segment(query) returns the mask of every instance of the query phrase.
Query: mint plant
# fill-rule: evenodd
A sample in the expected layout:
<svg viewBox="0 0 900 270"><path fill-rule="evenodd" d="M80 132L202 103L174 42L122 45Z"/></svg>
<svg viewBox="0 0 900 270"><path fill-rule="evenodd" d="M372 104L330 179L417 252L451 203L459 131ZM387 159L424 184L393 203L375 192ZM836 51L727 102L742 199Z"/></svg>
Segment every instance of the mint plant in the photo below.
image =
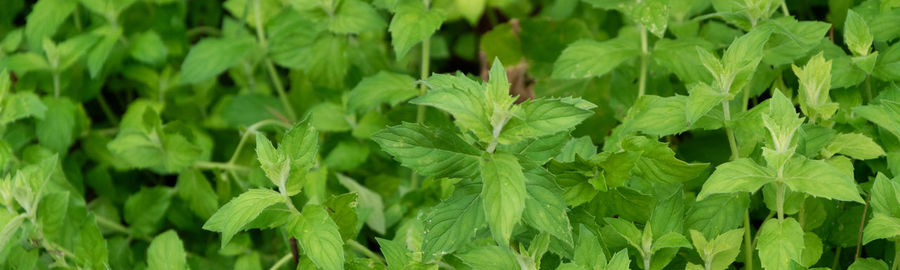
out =
<svg viewBox="0 0 900 270"><path fill-rule="evenodd" d="M468 0L243 0L209 1L151 0L4 0L0 14L0 269L610 269L747 269L900 269L900 71L899 3L887 0L823 1L748 0Z"/></svg>

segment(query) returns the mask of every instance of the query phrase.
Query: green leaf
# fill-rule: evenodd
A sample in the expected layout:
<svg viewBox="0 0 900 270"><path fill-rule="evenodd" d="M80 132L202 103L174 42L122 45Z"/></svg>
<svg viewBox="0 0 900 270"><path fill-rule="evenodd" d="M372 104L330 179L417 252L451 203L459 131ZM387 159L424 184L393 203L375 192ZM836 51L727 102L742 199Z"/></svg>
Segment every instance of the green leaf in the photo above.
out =
<svg viewBox="0 0 900 270"><path fill-rule="evenodd" d="M645 95L638 99L634 105L629 109L628 116L623 124L623 128L625 132L639 131L646 134L657 136L662 136L676 134L685 131L689 126L688 117L689 113L686 110L686 105L691 102L689 97L683 96L662 97L651 95Z"/></svg>
<svg viewBox="0 0 900 270"><path fill-rule="evenodd" d="M775 172L768 168L760 166L751 160L746 158L736 160L719 165L706 182L705 182L701 191L697 197L698 200L702 200L707 197L713 194L743 192L755 192L760 189L763 185L775 181Z"/></svg>
<svg viewBox="0 0 900 270"><path fill-rule="evenodd" d="M554 78L564 78L568 79L583 78L602 76L616 68L619 64L640 54L639 43L636 38L630 35L625 35L610 40L599 42L591 40L581 40L573 43L564 49L554 65L552 76Z"/></svg>
<svg viewBox="0 0 900 270"><path fill-rule="evenodd" d="M147 249L147 269L157 270L180 269L187 269L186 256L182 241L174 230L169 230L155 237Z"/></svg>
<svg viewBox="0 0 900 270"><path fill-rule="evenodd" d="M255 219L266 208L277 203L284 202L284 197L280 194L274 191L265 189L250 189L227 203L223 206L210 217L203 226L203 229L222 233L222 242L221 246L224 248L235 234L241 230L246 225Z"/></svg>
<svg viewBox="0 0 900 270"><path fill-rule="evenodd" d="M900 183L894 180L888 179L884 174L878 173L875 179L874 184L871 189L871 198L870 203L875 213L882 213L892 217L896 217L900 218Z"/></svg>
<svg viewBox="0 0 900 270"><path fill-rule="evenodd" d="M297 238L305 253L320 269L330 270L343 269L344 257L343 241L336 225L329 216L327 212L322 206L310 204L304 207L301 214L295 217L293 221L288 225L288 229L291 235Z"/></svg>
<svg viewBox="0 0 900 270"><path fill-rule="evenodd" d="M604 221L611 226L612 229L618 234L625 239L627 243L636 248L642 251L642 232L632 223L628 221L624 220L620 218L604 218Z"/></svg>
<svg viewBox="0 0 900 270"><path fill-rule="evenodd" d="M179 198L187 202L190 209L199 217L203 219L208 219L218 208L218 199L217 195L203 173L197 170L186 170L178 175L177 182L175 189Z"/></svg>
<svg viewBox="0 0 900 270"><path fill-rule="evenodd" d="M76 105L68 99L64 98L45 97L43 101L48 107L53 109L47 111L44 117L37 120L35 126L35 132L41 145L59 153L64 153L68 152L68 148L74 143L75 121L75 115Z"/></svg>
<svg viewBox="0 0 900 270"><path fill-rule="evenodd" d="M572 129L594 113L590 110L597 106L580 99L542 99L529 100L519 105L521 109L518 112L504 127L499 138L500 142L506 144L517 142L527 138L535 138L549 135Z"/></svg>
<svg viewBox="0 0 900 270"><path fill-rule="evenodd" d="M330 19L329 30L338 34L356 34L368 31L377 31L383 29L386 25L383 19L374 8L367 3L359 0L345 0L339 2L336 12Z"/></svg>
<svg viewBox="0 0 900 270"><path fill-rule="evenodd" d="M842 133L834 137L827 147L821 150L823 156L829 157L835 154L843 154L855 159L864 160L877 158L885 155L884 150L870 138L860 133Z"/></svg>
<svg viewBox="0 0 900 270"><path fill-rule="evenodd" d="M423 219L425 231L422 243L422 251L425 260L451 253L468 242L484 224L485 218L480 193L482 186L476 183L467 183L457 187L452 196L434 207Z"/></svg>
<svg viewBox="0 0 900 270"><path fill-rule="evenodd" d="M787 218L783 220L770 219L761 226L758 233L758 244L756 248L759 252L760 261L764 269L789 269L791 262L800 262L802 251L804 247L803 229L797 221L792 218Z"/></svg>
<svg viewBox="0 0 900 270"><path fill-rule="evenodd" d="M709 166L707 163L688 163L676 158L674 152L667 144L641 136L630 136L620 142L623 151L639 154L632 171L634 175L641 177L647 180L668 183L681 183L693 179Z"/></svg>
<svg viewBox="0 0 900 270"><path fill-rule="evenodd" d="M171 203L171 199L174 194L172 188L160 186L149 188L143 188L138 192L128 198L125 203L124 214L125 221L129 224L130 229L137 235L151 235L158 230L159 226Z"/></svg>
<svg viewBox="0 0 900 270"><path fill-rule="evenodd" d="M385 129L373 135L372 139L380 145L382 150L390 154L402 164L407 167L414 169L417 173L427 176L436 177L456 177L465 178L477 176L477 168L480 158L480 151L467 143L457 136L451 131L429 128L420 124L404 123L403 124Z"/></svg>
<svg viewBox="0 0 900 270"><path fill-rule="evenodd" d="M35 3L26 19L25 36L30 48L35 51L40 51L41 45L44 39L52 37L56 32L59 27L77 7L78 1L62 0L41 0Z"/></svg>
<svg viewBox="0 0 900 270"><path fill-rule="evenodd" d="M354 192L358 194L359 202L357 212L360 219L365 221L366 224L374 231L380 234L385 234L386 230L384 207L381 196L352 179L341 174L337 174L337 177L341 185L348 189L350 192Z"/></svg>
<svg viewBox="0 0 900 270"><path fill-rule="evenodd" d="M655 253L663 249L670 248L682 248L680 247L689 248L691 244L684 236L679 233L674 232L670 232L661 236L654 241L652 247L651 252Z"/></svg>
<svg viewBox="0 0 900 270"><path fill-rule="evenodd" d="M383 104L388 104L391 106L395 106L401 102L411 98L418 94L415 83L415 79L409 75L396 73L385 71L381 71L375 75L363 79L352 89L348 95L347 107L348 111L361 113L372 110Z"/></svg>
<svg viewBox="0 0 900 270"><path fill-rule="evenodd" d="M277 151L270 141L261 133L257 133L256 138L256 153L261 167L266 175L272 183L280 188L284 188L290 174L290 161L284 153Z"/></svg>
<svg viewBox="0 0 900 270"><path fill-rule="evenodd" d="M872 258L859 258L852 263L847 270L888 270L889 268L887 264L883 261L878 259Z"/></svg>
<svg viewBox="0 0 900 270"><path fill-rule="evenodd" d="M431 106L449 113L453 116L455 124L462 129L473 132L478 139L485 142L489 142L493 139L492 128L489 118L489 113L484 109L488 107L484 92L484 87L480 84L460 74L456 76L446 75L437 75L433 76L428 79L428 84L432 88L426 94L410 101L410 103L420 105Z"/></svg>
<svg viewBox="0 0 900 270"><path fill-rule="evenodd" d="M18 92L4 98L6 102L0 110L0 125L5 125L22 118L33 117L40 119L45 117L47 109L46 105L42 102L38 96L31 92ZM0 75L5 78L9 78L7 76Z"/></svg>
<svg viewBox="0 0 900 270"><path fill-rule="evenodd" d="M850 9L847 10L847 15L844 26L844 40L851 52L856 56L865 56L869 54L869 50L872 44L874 38L870 31L866 21L857 13Z"/></svg>
<svg viewBox="0 0 900 270"><path fill-rule="evenodd" d="M84 264L89 267L102 268L109 265L109 254L107 242L103 237L95 220L95 216L92 214L88 214L82 223L81 228L76 241L77 243L74 251L77 256L84 260Z"/></svg>
<svg viewBox="0 0 900 270"><path fill-rule="evenodd" d="M706 265L710 267L706 269L717 270L724 270L732 263L740 252L744 229L734 229L720 235L710 241L706 240L702 233L694 230L690 232L694 246Z"/></svg>
<svg viewBox="0 0 900 270"><path fill-rule="evenodd" d="M587 266L604 265L608 263L602 247L596 236L587 228L583 225L580 225L579 232L579 237L574 251L573 262L581 266Z"/></svg>
<svg viewBox="0 0 900 270"><path fill-rule="evenodd" d="M802 69L796 65L792 65L792 69L797 76L800 84L799 95L801 109L805 115L812 117L821 116L823 120L827 120L834 114L838 107L838 104L830 102L829 94L831 78L832 61L826 61L824 57L824 52L820 53L812 57Z"/></svg>
<svg viewBox="0 0 900 270"><path fill-rule="evenodd" d="M4 224L0 231L0 251L4 251L8 247L15 242L11 241L12 237L19 229L21 225L27 218L27 214L14 215L5 211L3 214L0 214L0 224Z"/></svg>
<svg viewBox="0 0 900 270"><path fill-rule="evenodd" d="M10 69L12 71L23 74L32 71L50 70L50 66L46 59L42 56L32 52L26 52L24 53L20 53L14 54L10 56L6 59L6 64Z"/></svg>
<svg viewBox="0 0 900 270"><path fill-rule="evenodd" d="M638 1L636 6L632 10L631 16L639 23L649 31L661 39L665 32L669 18L669 10L668 1L658 0L648 0L646 1Z"/></svg>
<svg viewBox="0 0 900 270"><path fill-rule="evenodd" d="M898 67L900 67L900 44L894 44L888 48L881 51L876 62L872 75L883 80L896 80L900 79L900 71L898 71Z"/></svg>
<svg viewBox="0 0 900 270"><path fill-rule="evenodd" d="M872 241L878 239L894 239L900 235L900 218L892 217L885 214L876 212L872 218L866 224L863 233L863 244L867 244Z"/></svg>
<svg viewBox="0 0 900 270"><path fill-rule="evenodd" d="M476 25L479 19L481 18L486 6L486 0L454 0L456 8L461 15L468 21L470 25Z"/></svg>
<svg viewBox="0 0 900 270"><path fill-rule="evenodd" d="M853 107L853 112L863 118L874 123L879 126L890 132L897 138L900 138L900 103L885 100L880 104Z"/></svg>
<svg viewBox="0 0 900 270"><path fill-rule="evenodd" d="M698 230L704 234L707 238L711 238L730 230L742 226L744 213L750 202L748 194L736 193L734 194L716 194L705 197L703 200L693 203L686 213L685 222L686 228Z"/></svg>
<svg viewBox="0 0 900 270"><path fill-rule="evenodd" d="M465 253L457 255L458 258L474 269L486 269L509 270L515 270L524 268L520 263L515 253L507 248L496 246L480 246L482 247L477 247Z"/></svg>
<svg viewBox="0 0 900 270"><path fill-rule="evenodd" d="M98 35L100 39L96 46L88 53L87 60L87 65L91 78L96 78L102 70L113 48L119 40L122 34L122 28L102 27L93 31L94 34Z"/></svg>
<svg viewBox="0 0 900 270"><path fill-rule="evenodd" d="M384 256L389 270L404 270L412 261L405 246L395 241L379 238L375 238L381 248L381 252Z"/></svg>
<svg viewBox="0 0 900 270"><path fill-rule="evenodd" d="M389 30L395 54L398 59L406 55L406 54L412 46L424 40L429 38L438 30L446 18L442 11L434 9L427 9L422 1L403 1L397 8L395 13L390 23Z"/></svg>
<svg viewBox="0 0 900 270"><path fill-rule="evenodd" d="M157 65L163 63L166 59L168 53L168 49L159 34L152 30L150 30L138 34L134 37L129 49L130 56L139 61L152 65Z"/></svg>
<svg viewBox="0 0 900 270"><path fill-rule="evenodd" d="M681 81L687 84L698 82L709 82L712 78L709 73L702 68L697 68L704 64L701 60L701 52L696 49L698 47L708 50L713 49L713 44L708 41L698 38L674 39L666 39L664 38L657 41L654 45L652 53L654 61L664 67L670 72L674 73ZM708 51L703 51L705 57L711 56ZM716 57L711 58L718 64Z"/></svg>
<svg viewBox="0 0 900 270"><path fill-rule="evenodd" d="M864 202L857 189L856 184L852 177L843 172L839 169L821 160L811 160L798 156L786 163L781 180L794 191L806 193L814 196L845 201Z"/></svg>
<svg viewBox="0 0 900 270"><path fill-rule="evenodd" d="M329 102L323 102L325 103L320 103L310 108L310 124L318 130L325 132L339 132L348 131L352 129L348 119L347 113L341 105Z"/></svg>
<svg viewBox="0 0 900 270"><path fill-rule="evenodd" d="M256 43L252 38L245 36L241 37L209 38L202 40L193 46L186 56L181 66L181 71L179 76L181 84L191 84L200 82L215 77L237 63L246 56L252 52L255 47Z"/></svg>
<svg viewBox="0 0 900 270"><path fill-rule="evenodd" d="M524 172L527 195L525 201L525 205L523 216L525 222L536 229L549 233L555 237L567 243L572 243L571 227L567 213L567 207L562 195L563 191L553 180L553 176L548 172L536 164L528 164L528 162L522 162L525 171Z"/></svg>
<svg viewBox="0 0 900 270"><path fill-rule="evenodd" d="M485 216L495 241L500 244L507 244L515 226L520 220L525 207L526 191L525 178L520 165L515 157L506 153L483 154L480 164L481 176L484 183L481 195L484 204Z"/></svg>

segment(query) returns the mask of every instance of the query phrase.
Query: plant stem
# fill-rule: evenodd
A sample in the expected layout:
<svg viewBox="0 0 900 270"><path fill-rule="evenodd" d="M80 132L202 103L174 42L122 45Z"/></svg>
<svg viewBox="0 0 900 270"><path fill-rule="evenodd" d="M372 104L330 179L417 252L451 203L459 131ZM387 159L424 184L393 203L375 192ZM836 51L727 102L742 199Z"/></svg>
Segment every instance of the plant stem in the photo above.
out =
<svg viewBox="0 0 900 270"><path fill-rule="evenodd" d="M643 260L644 270L650 270L651 262L651 255L648 255L643 258Z"/></svg>
<svg viewBox="0 0 900 270"><path fill-rule="evenodd" d="M251 168L246 166L217 162L197 161L192 165L196 168L201 169L216 169L234 171L242 171L247 172L251 170Z"/></svg>
<svg viewBox="0 0 900 270"><path fill-rule="evenodd" d="M835 249L837 250L835 252L833 264L831 269L840 269L838 268L840 265L840 257L842 248L839 246L838 245Z"/></svg>
<svg viewBox="0 0 900 270"><path fill-rule="evenodd" d="M286 263L291 259L292 255L290 252L282 257L273 265L268 269L273 270L274 270L278 269Z"/></svg>
<svg viewBox="0 0 900 270"><path fill-rule="evenodd" d="M866 99L866 103L870 103L872 101L873 97L872 91L871 88L870 76L867 75L865 82L865 89Z"/></svg>
<svg viewBox="0 0 900 270"><path fill-rule="evenodd" d="M111 109L102 94L98 94L96 98L99 105L100 105L101 109L110 122L112 122L113 125L118 126L119 121L117 116L116 115Z"/></svg>
<svg viewBox="0 0 900 270"><path fill-rule="evenodd" d="M59 99L61 90L60 83L60 78L59 73L58 71L54 71L52 74L53 79L54 93L54 97Z"/></svg>
<svg viewBox="0 0 900 270"><path fill-rule="evenodd" d="M289 101L283 85L278 75L274 65L270 59L266 58L264 61L271 80L278 94L280 99L288 114L288 119L292 122L296 121L297 119L296 113ZM257 38L260 45L263 49L263 51L267 51L267 43L263 26L261 19L262 15L261 16L260 0L254 0L253 4L254 6L254 12Z"/></svg>
<svg viewBox="0 0 900 270"><path fill-rule="evenodd" d="M776 199L777 215L779 222L782 222L784 218L783 208L784 202L784 186L779 177L779 181L775 184L777 185L776 189Z"/></svg>
<svg viewBox="0 0 900 270"><path fill-rule="evenodd" d="M354 240L348 240L347 243L351 248L362 253L368 257L372 259L377 260L383 263L385 262L385 259L380 255L370 250L366 247L364 246L360 243Z"/></svg>
<svg viewBox="0 0 900 270"><path fill-rule="evenodd" d="M790 16L790 14L786 5L786 1L782 1L781 6L781 10L784 16Z"/></svg>
<svg viewBox="0 0 900 270"><path fill-rule="evenodd" d="M864 209L863 210L859 228L858 232L858 236L855 255L854 256L854 261L859 258L860 253L861 251L863 232L865 224L865 220L867 213L868 208L869 206L869 202L871 198L871 192L867 197L865 201Z"/></svg>
<svg viewBox="0 0 900 270"><path fill-rule="evenodd" d="M752 251L753 249L750 223L749 208L745 210L744 221L744 226L745 230L744 235L745 260L746 269L751 270L753 269L753 255Z"/></svg>
<svg viewBox="0 0 900 270"><path fill-rule="evenodd" d="M638 98L642 97L645 93L646 89L647 69L649 53L648 46L648 42L647 31L644 26L639 26L641 43L641 57L639 81L638 92Z"/></svg>
<svg viewBox="0 0 900 270"><path fill-rule="evenodd" d="M892 270L900 270L900 239L896 239L894 242L894 247L895 249L894 256L892 264Z"/></svg>
<svg viewBox="0 0 900 270"><path fill-rule="evenodd" d="M731 151L731 155L730 159L733 161L739 158L739 152L735 136L733 131L730 126L731 116L729 102L727 101L722 101L723 110L725 123L725 129Z"/></svg>
<svg viewBox="0 0 900 270"><path fill-rule="evenodd" d="M430 71L430 41L431 37L427 37L422 43L422 55L420 73L420 78L423 82L419 85L419 96L423 96L427 92L427 87L424 81L427 79ZM418 105L417 112L416 123L423 123L425 119L426 115L426 107L423 105ZM412 172L411 179L410 188L414 190L418 187L419 177L416 172ZM428 5L426 0L426 9Z"/></svg>

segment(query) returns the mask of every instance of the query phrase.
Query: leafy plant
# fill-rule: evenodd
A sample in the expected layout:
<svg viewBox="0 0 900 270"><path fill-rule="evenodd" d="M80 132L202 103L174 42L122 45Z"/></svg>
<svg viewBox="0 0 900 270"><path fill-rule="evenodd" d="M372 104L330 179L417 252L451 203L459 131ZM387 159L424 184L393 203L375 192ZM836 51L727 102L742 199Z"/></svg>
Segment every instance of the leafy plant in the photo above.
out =
<svg viewBox="0 0 900 270"><path fill-rule="evenodd" d="M900 36L900 2L888 0L823 1L743 0L334 0L243 0L209 1L153 0L5 0L0 15L0 206L0 269L551 269L574 270L601 269L900 269Z"/></svg>

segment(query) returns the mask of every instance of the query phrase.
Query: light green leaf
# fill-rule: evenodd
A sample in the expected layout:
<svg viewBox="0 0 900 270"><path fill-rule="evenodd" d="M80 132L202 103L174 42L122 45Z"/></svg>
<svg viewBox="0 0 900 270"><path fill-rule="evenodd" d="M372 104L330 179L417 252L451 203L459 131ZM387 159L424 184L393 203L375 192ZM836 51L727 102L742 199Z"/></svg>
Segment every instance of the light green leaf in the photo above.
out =
<svg viewBox="0 0 900 270"><path fill-rule="evenodd" d="M314 105L310 110L310 124L318 130L324 132L339 132L348 131L353 129L348 121L348 114L343 106L329 102L324 102Z"/></svg>
<svg viewBox="0 0 900 270"><path fill-rule="evenodd" d="M681 183L692 179L701 173L709 165L706 163L688 163L676 158L673 150L665 143L654 140L641 136L631 136L624 139L620 142L622 149L628 152L636 153L640 155L634 165L633 174L647 180L668 183Z"/></svg>
<svg viewBox="0 0 900 270"><path fill-rule="evenodd" d="M698 47L709 50L713 48L713 44L708 41L699 38L671 39L664 38L657 41L654 45L652 53L654 61L664 67L670 72L674 73L681 81L687 84L698 82L709 82L712 78L708 72L701 68L697 68L704 64L700 59L701 55L696 48ZM713 57L716 62L719 61ZM703 53L709 54L707 51Z"/></svg>
<svg viewBox="0 0 900 270"><path fill-rule="evenodd" d="M579 235L575 250L574 251L573 262L581 266L587 266L587 267L607 264L607 260L602 247L596 236L587 228L583 225L580 225L579 231Z"/></svg>
<svg viewBox="0 0 900 270"><path fill-rule="evenodd" d="M358 194L359 202L357 211L360 221L364 220L367 225L374 231L380 234L385 234L386 230L384 206L380 195L376 193L352 179L341 174L336 174L340 184L350 191Z"/></svg>
<svg viewBox="0 0 900 270"><path fill-rule="evenodd" d="M484 183L481 195L484 204L485 216L495 241L501 245L508 243L515 225L519 223L525 206L526 192L525 177L517 160L513 155L505 153L484 154L480 160L481 176Z"/></svg>
<svg viewBox="0 0 900 270"><path fill-rule="evenodd" d="M829 157L835 154L841 154L846 155L852 158L861 160L872 159L885 155L884 150L870 138L860 133L842 133L834 137L827 147L821 150L823 156Z"/></svg>
<svg viewBox="0 0 900 270"><path fill-rule="evenodd" d="M684 131L689 128L686 108L686 104L690 103L689 97L677 95L670 97L661 97L653 95L645 95L638 99L634 105L629 109L628 116L623 125L623 129L627 132L638 131L647 134L657 136L662 136L676 134Z"/></svg>
<svg viewBox="0 0 900 270"><path fill-rule="evenodd" d="M471 182L457 187L451 197L437 205L427 214L423 218L425 232L422 242L422 252L425 261L451 253L468 242L484 224L485 218L480 195L483 185Z"/></svg>
<svg viewBox="0 0 900 270"><path fill-rule="evenodd" d="M815 233L811 232L805 232L804 237L804 248L802 252L800 264L806 267L810 267L817 263L822 255L823 249L823 245L822 241Z"/></svg>
<svg viewBox="0 0 900 270"><path fill-rule="evenodd" d="M847 15L844 26L844 40L850 50L854 56L864 56L868 55L874 38L870 31L866 21L857 13L851 9L847 9Z"/></svg>
<svg viewBox="0 0 900 270"><path fill-rule="evenodd" d="M882 100L881 104L874 104L863 106L854 107L853 112L863 118L874 123L890 132L900 140L900 103L886 100Z"/></svg>
<svg viewBox="0 0 900 270"><path fill-rule="evenodd" d="M744 229L735 229L724 233L709 241L706 240L702 233L691 229L691 235L694 246L707 266L708 264L710 270L724 270L732 263L740 252Z"/></svg>
<svg viewBox="0 0 900 270"><path fill-rule="evenodd" d="M666 248L682 248L680 247L689 248L691 244L684 236L679 233L671 232L661 236L654 241L652 247L651 252L654 253Z"/></svg>
<svg viewBox="0 0 900 270"><path fill-rule="evenodd" d="M888 264L883 261L878 259L872 258L859 258L852 263L847 270L889 270Z"/></svg>
<svg viewBox="0 0 900 270"><path fill-rule="evenodd" d="M404 245L394 241L380 238L376 238L377 243L378 242L381 249L381 252L384 256L389 270L404 270L410 264L412 260L409 255L409 252Z"/></svg>
<svg viewBox="0 0 900 270"><path fill-rule="evenodd" d="M736 160L719 165L706 182L705 182L701 191L697 197L698 200L702 200L712 194L742 192L755 192L761 188L765 184L775 181L775 173L770 169L761 166L749 159L745 158Z"/></svg>
<svg viewBox="0 0 900 270"><path fill-rule="evenodd" d="M812 117L820 116L824 120L830 119L838 107L838 104L830 102L829 90L831 89L831 78L832 60L825 61L824 52L820 53L812 57L803 68L793 65L792 68L797 77L800 84L799 95L801 109L805 115Z"/></svg>
<svg viewBox="0 0 900 270"><path fill-rule="evenodd" d="M431 106L449 113L453 116L455 124L465 130L470 131L474 133L476 137L485 142L489 142L493 139L491 123L489 121L489 112L484 111L487 108L484 91L484 87L480 84L460 74L455 76L447 75L437 75L433 76L428 79L428 84L432 88L426 94L410 101L413 104Z"/></svg>
<svg viewBox="0 0 900 270"><path fill-rule="evenodd" d="M604 218L604 221L611 226L613 230L626 240L630 245L642 251L642 233L633 223L624 220L620 218Z"/></svg>
<svg viewBox="0 0 900 270"><path fill-rule="evenodd" d="M237 63L251 52L254 48L256 43L252 38L245 36L239 37L215 38L209 38L202 40L192 47L186 56L181 66L180 79L180 84L191 84L200 82L215 77Z"/></svg>
<svg viewBox="0 0 900 270"><path fill-rule="evenodd" d="M468 21L470 25L476 25L481 17L485 9L486 0L454 0L456 8L461 15Z"/></svg>
<svg viewBox="0 0 900 270"><path fill-rule="evenodd" d="M889 216L885 214L876 212L873 217L865 225L863 233L863 245L877 239L894 239L900 235L900 218Z"/></svg>
<svg viewBox="0 0 900 270"><path fill-rule="evenodd" d="M744 213L748 206L750 201L748 195L744 193L734 193L732 194L716 194L705 197L703 200L693 203L686 213L685 222L686 228L699 230L706 238L711 238L730 230L740 227L743 221Z"/></svg>
<svg viewBox="0 0 900 270"><path fill-rule="evenodd" d="M157 65L163 63L166 59L168 53L168 49L159 34L152 30L148 30L148 31L137 34L133 39L129 49L129 52L132 57L137 60L152 65Z"/></svg>
<svg viewBox="0 0 900 270"><path fill-rule="evenodd" d="M280 194L274 191L265 189L250 189L227 203L223 206L210 217L203 226L203 229L222 233L222 247L224 248L235 234L241 230L244 226L254 220L266 208L277 203L284 202L284 197Z"/></svg>
<svg viewBox="0 0 900 270"><path fill-rule="evenodd" d="M364 78L349 92L348 96L347 107L348 111L360 113L366 112L376 108L380 105L385 103L394 106L418 94L414 78L408 75L385 71L381 71L375 75Z"/></svg>
<svg viewBox="0 0 900 270"><path fill-rule="evenodd" d="M188 269L186 259L186 254L181 240L174 230L170 230L155 237L147 249L147 269L154 270L163 270Z"/></svg>
<svg viewBox="0 0 900 270"><path fill-rule="evenodd" d="M204 175L199 170L186 170L178 175L177 182L175 189L179 198L187 202L190 209L199 217L205 220L209 218L218 208L218 199L217 195Z"/></svg>
<svg viewBox="0 0 900 270"><path fill-rule="evenodd" d="M5 125L22 118L33 117L40 119L45 118L47 108L37 95L31 92L18 92L4 98L5 102L0 110L0 125ZM8 79L8 76L2 76L4 77Z"/></svg>
<svg viewBox="0 0 900 270"><path fill-rule="evenodd" d="M171 203L171 199L174 194L174 189L162 186L147 188L143 188L138 192L132 195L126 200L124 208L124 217L130 228L133 234L145 236L150 235L157 231Z"/></svg>
<svg viewBox="0 0 900 270"><path fill-rule="evenodd" d="M900 79L900 44L896 43L886 49L881 50L875 65L872 75L880 79L888 81L889 80L896 80Z"/></svg>
<svg viewBox="0 0 900 270"><path fill-rule="evenodd" d="M10 241L13 235L17 232L21 225L27 218L27 214L14 215L5 211L3 214L0 214L0 221L2 221L3 226L0 230L0 251L4 251L7 246L11 246L15 241Z"/></svg>
<svg viewBox="0 0 900 270"><path fill-rule="evenodd" d="M106 239L102 235L96 222L94 214L88 214L82 223L80 231L77 238L74 252L79 258L83 258L85 265L89 267L102 268L109 264L109 252Z"/></svg>
<svg viewBox="0 0 900 270"><path fill-rule="evenodd" d="M900 218L900 183L894 180L888 179L884 174L878 173L875 178L875 182L871 190L871 198L870 203L875 213L882 213L894 217Z"/></svg>
<svg viewBox="0 0 900 270"><path fill-rule="evenodd" d="M610 40L599 42L591 40L581 40L573 43L564 49L559 57L554 64L552 78L565 78L570 79L602 76L611 71L621 63L640 54L639 42L630 35L625 35Z"/></svg>
<svg viewBox="0 0 900 270"><path fill-rule="evenodd" d="M41 0L35 3L26 19L25 34L29 47L34 51L40 51L41 45L44 39L52 37L56 33L57 29L77 7L78 1L66 0Z"/></svg>
<svg viewBox="0 0 900 270"><path fill-rule="evenodd" d="M68 148L74 143L75 121L75 116L76 106L73 102L66 98L55 98L47 96L42 102L52 109L47 111L45 117L38 119L35 124L35 132L40 143L44 146L59 153L64 153L68 152Z"/></svg>
<svg viewBox="0 0 900 270"><path fill-rule="evenodd" d="M338 270L343 269L344 257L343 241L336 225L322 206L310 204L304 207L300 216L294 216L294 220L288 224L288 229L291 235L297 238L305 253L319 268L327 270Z"/></svg>
<svg viewBox="0 0 900 270"><path fill-rule="evenodd" d="M594 105L588 102L581 103L581 99L568 100L564 99L543 99L529 100L519 105L521 109L518 112L504 127L499 138L500 142L506 144L518 142L527 138L535 138L549 135L572 129L593 114Z"/></svg>
<svg viewBox="0 0 900 270"><path fill-rule="evenodd" d="M445 16L442 11L438 10L427 9L422 1L404 1L397 8L395 13L390 23L389 29L395 54L398 59L403 57L413 45L431 37L434 32L438 30L445 19Z"/></svg>
<svg viewBox="0 0 900 270"><path fill-rule="evenodd" d="M420 124L405 123L400 125L387 128L373 135L372 139L380 145L382 150L390 154L402 164L407 167L414 169L418 173L426 176L439 177L456 177L465 178L477 176L476 170L480 159L480 151L467 143L457 136L451 131L428 128Z"/></svg>
<svg viewBox="0 0 900 270"><path fill-rule="evenodd" d="M802 228L798 222L792 218L787 218L783 220L770 219L761 226L758 233L758 248L760 261L764 269L770 270L790 269L791 261L800 262L801 258L801 254L804 247L804 233Z"/></svg>
<svg viewBox="0 0 900 270"><path fill-rule="evenodd" d="M854 179L839 169L821 160L810 160L804 157L798 156L791 159L785 166L783 176L781 180L794 191L806 193L814 196L845 201L851 201L864 203L857 189Z"/></svg>
<svg viewBox="0 0 900 270"><path fill-rule="evenodd" d="M257 158L263 171L272 183L280 188L284 188L290 173L290 161L284 153L277 151L263 133L256 133L256 150Z"/></svg>
<svg viewBox="0 0 900 270"><path fill-rule="evenodd" d="M650 32L658 37L662 38L666 30L669 18L669 10L668 1L658 0L647 0L645 1L638 1L636 6L632 10L632 17Z"/></svg>
<svg viewBox="0 0 900 270"><path fill-rule="evenodd" d="M374 8L366 2L358 0L344 0L339 2L336 12L330 19L329 30L338 34L357 34L361 32L372 31L377 31L383 29L386 25L385 21Z"/></svg>
<svg viewBox="0 0 900 270"><path fill-rule="evenodd" d="M531 226L541 231L549 233L555 237L567 243L572 243L571 227L567 213L567 209L565 201L562 196L563 191L553 180L553 176L538 165L525 161L523 163L526 189L527 193L523 215L524 221Z"/></svg>
<svg viewBox="0 0 900 270"><path fill-rule="evenodd" d="M87 60L87 65L91 78L96 78L104 66L113 48L119 40L122 34L122 28L102 27L93 31L93 33L99 36L100 38L96 46L88 53Z"/></svg>
<svg viewBox="0 0 900 270"><path fill-rule="evenodd" d="M477 247L465 253L457 255L458 258L474 269L485 269L508 270L518 270L526 267L521 266L516 254L512 251L510 249L497 246L480 246L482 247Z"/></svg>

